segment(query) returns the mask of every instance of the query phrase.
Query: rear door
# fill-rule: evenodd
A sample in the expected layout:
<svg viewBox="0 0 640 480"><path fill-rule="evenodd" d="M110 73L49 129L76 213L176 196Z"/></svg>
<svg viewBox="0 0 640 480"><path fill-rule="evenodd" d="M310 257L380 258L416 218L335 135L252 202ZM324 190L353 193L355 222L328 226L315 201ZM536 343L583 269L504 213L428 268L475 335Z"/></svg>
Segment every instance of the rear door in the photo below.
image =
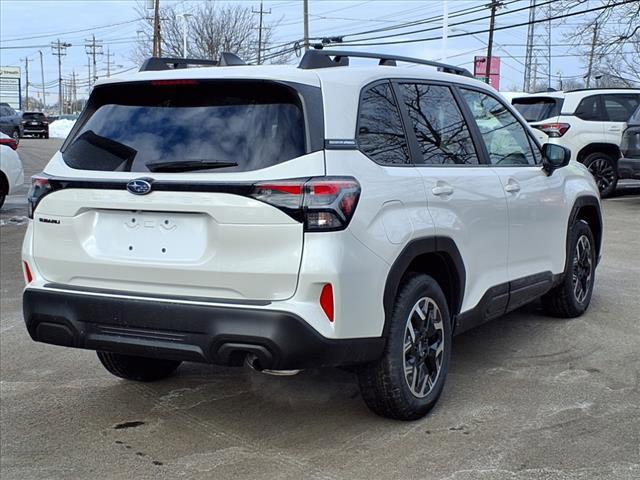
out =
<svg viewBox="0 0 640 480"><path fill-rule="evenodd" d="M160 295L267 301L290 298L295 292L303 245L303 224L293 215L251 195L255 182L324 174L324 157L321 149L322 111L307 115L301 97L310 105L318 105L319 88L266 82L181 80L96 86L86 110L58 155L46 169L56 190L42 198L34 214L34 251L37 268L48 283ZM262 186L262 191L277 195L277 187Z"/></svg>
<svg viewBox="0 0 640 480"><path fill-rule="evenodd" d="M418 146L415 161L426 191L429 211L436 227L436 235L451 238L456 243L463 259L466 271L466 284L462 312L475 307L490 288L507 282L507 207L504 191L498 177L493 170L478 160L482 157L477 150L455 94L449 86L440 84L409 81L398 81L398 88L404 101L409 132ZM496 291L487 318L502 314L506 305L507 291Z"/></svg>
<svg viewBox="0 0 640 480"><path fill-rule="evenodd" d="M499 98L486 92L462 87L461 93L479 128L492 170L498 175L507 201L509 218L508 275L510 281L547 273L560 273L564 268L566 232L566 212L572 207L567 205L564 193L564 177L560 174L549 176L542 170L540 150L529 135L527 129ZM517 302L517 293L511 297ZM539 288L544 289L547 285L543 283ZM534 297L535 292L529 291Z"/></svg>
<svg viewBox="0 0 640 480"><path fill-rule="evenodd" d="M622 134L626 127L628 121L640 103L640 94L626 93L617 93L615 94L608 94L602 95L603 106L607 120L604 125L604 134L605 142L620 145L622 140Z"/></svg>

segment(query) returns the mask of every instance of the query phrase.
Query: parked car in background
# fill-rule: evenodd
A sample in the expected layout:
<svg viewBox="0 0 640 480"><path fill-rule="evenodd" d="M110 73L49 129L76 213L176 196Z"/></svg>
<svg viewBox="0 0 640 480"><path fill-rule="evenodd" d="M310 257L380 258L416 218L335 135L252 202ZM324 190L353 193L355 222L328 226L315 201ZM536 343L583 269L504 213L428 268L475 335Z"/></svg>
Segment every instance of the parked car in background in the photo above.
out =
<svg viewBox="0 0 640 480"><path fill-rule="evenodd" d="M21 117L16 112L8 103L0 103L0 132L13 138L18 142L22 135L23 130Z"/></svg>
<svg viewBox="0 0 640 480"><path fill-rule="evenodd" d="M0 208L3 205L7 195L9 195L18 187L24 184L24 176L22 163L17 152L17 140L5 134L0 132Z"/></svg>
<svg viewBox="0 0 640 480"><path fill-rule="evenodd" d="M622 155L621 146L628 120L640 104L640 89L584 89L565 92L547 92L518 97L511 100L514 106L534 128L546 134L548 141L568 147L572 153L572 159L584 164L594 176L602 197L606 197L614 193L619 177L619 160Z"/></svg>
<svg viewBox="0 0 640 480"><path fill-rule="evenodd" d="M49 138L49 121L43 112L24 112L22 115L23 136L31 135L42 138Z"/></svg>
<svg viewBox="0 0 640 480"><path fill-rule="evenodd" d="M620 179L640 179L640 105L627 123L627 127L623 134L621 148L622 157L618 160L618 173Z"/></svg>

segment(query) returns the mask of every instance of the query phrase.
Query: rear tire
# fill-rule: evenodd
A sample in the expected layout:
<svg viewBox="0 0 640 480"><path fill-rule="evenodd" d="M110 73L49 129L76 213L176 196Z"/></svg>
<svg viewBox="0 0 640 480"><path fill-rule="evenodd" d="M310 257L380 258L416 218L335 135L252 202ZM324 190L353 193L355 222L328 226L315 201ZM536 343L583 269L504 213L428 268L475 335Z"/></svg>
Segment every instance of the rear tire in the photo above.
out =
<svg viewBox="0 0 640 480"><path fill-rule="evenodd" d="M20 133L18 129L14 129L11 136L18 144L20 140Z"/></svg>
<svg viewBox="0 0 640 480"><path fill-rule="evenodd" d="M583 161L584 164L593 176L600 192L601 198L605 198L613 194L617 186L618 178L617 165L615 159L604 153L599 152L595 152L586 156Z"/></svg>
<svg viewBox="0 0 640 480"><path fill-rule="evenodd" d="M181 363L180 361L167 360L141 357L98 351L97 355L101 363L111 374L124 379L145 382L160 380L172 376Z"/></svg>
<svg viewBox="0 0 640 480"><path fill-rule="evenodd" d="M542 303L546 313L554 317L567 318L574 318L583 314L589 306L594 286L596 261L596 246L592 232L587 222L579 219L572 227L569 252L570 257L567 263L567 267L561 284L554 288L542 297Z"/></svg>
<svg viewBox="0 0 640 480"><path fill-rule="evenodd" d="M375 413L381 416L401 420L416 420L427 414L435 405L442 392L448 370L451 348L451 335L450 316L445 296L438 284L433 278L423 274L413 274L404 281L395 300L384 355L378 361L359 367L357 372L361 393L366 404Z"/></svg>

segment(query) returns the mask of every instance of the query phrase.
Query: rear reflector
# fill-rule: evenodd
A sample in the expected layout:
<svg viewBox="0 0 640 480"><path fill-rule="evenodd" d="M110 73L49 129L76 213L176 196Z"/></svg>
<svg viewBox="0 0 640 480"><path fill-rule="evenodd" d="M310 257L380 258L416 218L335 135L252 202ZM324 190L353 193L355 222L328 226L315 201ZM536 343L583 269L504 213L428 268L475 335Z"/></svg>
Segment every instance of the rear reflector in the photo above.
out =
<svg viewBox="0 0 640 480"><path fill-rule="evenodd" d="M325 284L321 291L320 300L320 304L323 310L330 322L334 322L334 302L332 284Z"/></svg>
<svg viewBox="0 0 640 480"><path fill-rule="evenodd" d="M24 271L26 283L29 284L33 281L33 277L29 266L27 262L23 262L24 266Z"/></svg>

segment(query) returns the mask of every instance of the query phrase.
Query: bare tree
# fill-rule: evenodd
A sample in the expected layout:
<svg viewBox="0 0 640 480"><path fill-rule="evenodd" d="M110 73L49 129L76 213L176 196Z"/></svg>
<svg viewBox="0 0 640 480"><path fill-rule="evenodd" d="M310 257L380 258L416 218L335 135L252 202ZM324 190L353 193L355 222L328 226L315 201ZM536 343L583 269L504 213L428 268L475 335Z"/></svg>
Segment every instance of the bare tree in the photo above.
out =
<svg viewBox="0 0 640 480"><path fill-rule="evenodd" d="M592 7L601 6L609 7L594 12L584 19L574 31L564 37L566 42L582 56L586 72L590 71L588 67L591 58L591 79L600 76L599 85L616 86L637 86L640 82L640 1L620 4L620 0L559 0L553 3L554 10L564 12L581 10ZM571 21L576 17L570 17Z"/></svg>
<svg viewBox="0 0 640 480"><path fill-rule="evenodd" d="M266 63L285 63L292 57L293 47L287 45L280 47L273 45L273 34L279 22L262 24L262 44L258 45L258 34L259 24L257 16L253 14L250 7L239 4L222 4L208 0L203 2L178 5L172 4L163 5L160 12L162 56L183 57L183 20L180 15L189 12L188 45L187 57L217 60L222 52L235 53L249 63L256 63L258 48L262 49L262 57ZM141 29L138 33L140 37L132 57L139 63L151 56L151 50L153 31L153 20L144 4L139 3L136 9L140 17Z"/></svg>

